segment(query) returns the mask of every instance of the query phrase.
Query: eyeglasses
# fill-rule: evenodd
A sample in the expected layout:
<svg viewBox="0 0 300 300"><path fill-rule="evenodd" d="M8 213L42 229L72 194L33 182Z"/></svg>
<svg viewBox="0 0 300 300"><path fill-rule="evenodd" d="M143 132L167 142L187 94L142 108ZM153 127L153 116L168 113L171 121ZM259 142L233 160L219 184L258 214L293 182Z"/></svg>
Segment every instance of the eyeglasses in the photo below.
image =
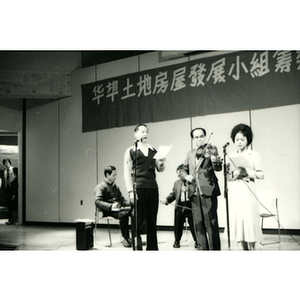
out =
<svg viewBox="0 0 300 300"><path fill-rule="evenodd" d="M203 139L204 137L204 135L199 135L201 136L194 136L194 139Z"/></svg>

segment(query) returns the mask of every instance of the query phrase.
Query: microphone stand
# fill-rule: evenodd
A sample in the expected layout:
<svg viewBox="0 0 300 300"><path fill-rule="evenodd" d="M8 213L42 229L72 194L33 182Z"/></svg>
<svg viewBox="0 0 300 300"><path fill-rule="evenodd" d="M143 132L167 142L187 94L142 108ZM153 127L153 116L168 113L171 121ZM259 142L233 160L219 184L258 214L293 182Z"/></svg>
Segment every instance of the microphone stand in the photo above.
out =
<svg viewBox="0 0 300 300"><path fill-rule="evenodd" d="M226 144L223 148L224 160L224 194L226 201L226 210L227 222L227 226L228 244L228 248L230 251L230 232L229 215L229 209L228 194L227 177L227 170L226 157L227 155L226 150L226 146L227 146Z"/></svg>
<svg viewBox="0 0 300 300"><path fill-rule="evenodd" d="M137 246L138 234L137 235L138 230L137 225L138 227L137 216L137 192L136 187L137 169L137 149L138 141L137 139L134 143L134 154L135 152L134 159L134 167L135 165L134 172L133 190L134 198L134 205L133 222L135 230L134 229L132 240L132 246L134 251L137 250ZM134 235L135 233L135 237Z"/></svg>

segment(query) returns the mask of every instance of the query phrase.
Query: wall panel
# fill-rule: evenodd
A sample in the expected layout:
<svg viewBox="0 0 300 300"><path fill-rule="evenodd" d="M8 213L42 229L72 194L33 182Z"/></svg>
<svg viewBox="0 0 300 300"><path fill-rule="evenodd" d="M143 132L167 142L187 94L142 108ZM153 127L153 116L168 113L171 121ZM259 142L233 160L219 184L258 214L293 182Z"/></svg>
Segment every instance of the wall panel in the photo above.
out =
<svg viewBox="0 0 300 300"><path fill-rule="evenodd" d="M288 106L251 111L254 135L253 145L254 149L260 152L264 169L265 179L258 182L260 190L277 190L279 199L280 220L284 229L290 229L300 228L300 204L299 200L300 190L300 176L299 172L300 164L300 105L292 105ZM274 217L264 221L264 227L276 228L276 222Z"/></svg>
<svg viewBox="0 0 300 300"><path fill-rule="evenodd" d="M58 102L56 101L27 111L26 144L26 221L34 221L55 222L59 222L59 179L58 175L59 171L58 166Z"/></svg>
<svg viewBox="0 0 300 300"><path fill-rule="evenodd" d="M95 80L95 67L91 67L73 73L72 78L72 97L61 100L60 105L60 197L60 222L74 222L74 219L83 218L94 218L94 206L93 191L96 184L96 132L82 133L81 85L81 84Z"/></svg>

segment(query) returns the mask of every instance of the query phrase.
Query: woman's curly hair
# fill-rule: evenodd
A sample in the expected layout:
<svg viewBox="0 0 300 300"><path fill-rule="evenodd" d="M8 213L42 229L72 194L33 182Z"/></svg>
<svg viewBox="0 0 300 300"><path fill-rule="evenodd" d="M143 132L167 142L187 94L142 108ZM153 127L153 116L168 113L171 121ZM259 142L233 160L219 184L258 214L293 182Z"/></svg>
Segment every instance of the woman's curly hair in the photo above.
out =
<svg viewBox="0 0 300 300"><path fill-rule="evenodd" d="M253 133L251 127L245 124L239 124L235 126L234 127L231 132L231 138L233 142L235 142L235 138L236 134L240 132L241 133L245 136L246 136L247 140L247 146L248 146L252 143L253 137Z"/></svg>

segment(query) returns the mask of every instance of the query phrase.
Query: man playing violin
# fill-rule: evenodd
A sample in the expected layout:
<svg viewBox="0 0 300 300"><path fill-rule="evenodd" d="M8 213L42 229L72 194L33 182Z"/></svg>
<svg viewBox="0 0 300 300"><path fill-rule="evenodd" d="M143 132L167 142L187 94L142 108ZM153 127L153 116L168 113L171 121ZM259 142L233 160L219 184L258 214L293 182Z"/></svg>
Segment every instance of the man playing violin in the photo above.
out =
<svg viewBox="0 0 300 300"><path fill-rule="evenodd" d="M186 176L186 180L194 187L194 193L191 199L195 234L196 236L198 250L220 250L221 248L217 211L217 198L220 194L220 190L215 171L222 171L222 162L218 154L217 148L206 142L206 129L197 127L193 129L190 134L194 145L194 149L188 152L184 165L188 167L189 175Z"/></svg>

